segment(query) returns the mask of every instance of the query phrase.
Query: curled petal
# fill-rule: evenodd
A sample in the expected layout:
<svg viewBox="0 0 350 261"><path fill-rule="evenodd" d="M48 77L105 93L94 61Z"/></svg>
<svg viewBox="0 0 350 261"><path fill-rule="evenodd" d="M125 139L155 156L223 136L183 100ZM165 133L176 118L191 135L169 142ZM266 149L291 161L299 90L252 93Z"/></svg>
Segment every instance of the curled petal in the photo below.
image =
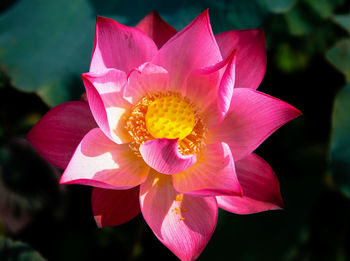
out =
<svg viewBox="0 0 350 261"><path fill-rule="evenodd" d="M95 40L92 58L90 68L90 72L96 73L100 73L109 68L113 68L121 70L127 73L134 68L138 67L143 63L151 60L153 56L157 53L157 47L153 41L144 33L138 29L122 25L111 19L101 17L97 17L95 33Z"/></svg>
<svg viewBox="0 0 350 261"><path fill-rule="evenodd" d="M234 68L232 64L234 67L235 51L228 58L208 67L202 68L191 73L187 80L186 96L198 106L203 112L211 104L215 104L217 110L218 92L221 80L225 72L229 68L226 66L230 65L229 71L231 72ZM232 87L233 90L233 84Z"/></svg>
<svg viewBox="0 0 350 261"><path fill-rule="evenodd" d="M151 167L157 171L161 173L170 175L182 172L191 166L196 162L196 155L182 155L178 150L178 146L177 139L164 139L158 139L150 140L141 145L139 150L145 162Z"/></svg>
<svg viewBox="0 0 350 261"><path fill-rule="evenodd" d="M205 247L214 231L217 221L218 210L215 197L196 197L180 194L173 189L171 177L155 173L151 171L149 177L145 183L140 186L140 197L141 211L146 221L154 233L161 242L173 252L176 256L182 260L195 260Z"/></svg>
<svg viewBox="0 0 350 261"><path fill-rule="evenodd" d="M92 209L97 226L101 228L102 227L116 226L124 223L132 219L137 216L140 212L139 195L139 186L128 190L110 190L98 188L93 188L92 193Z"/></svg>
<svg viewBox="0 0 350 261"><path fill-rule="evenodd" d="M198 159L197 163L182 173L176 174L172 176L175 189L180 192L188 194L205 196L210 195L234 195L242 196L242 190L238 181L236 173L233 158L229 146L224 143L217 143L215 144L211 144L206 146L202 154Z"/></svg>
<svg viewBox="0 0 350 261"><path fill-rule="evenodd" d="M209 20L208 11L206 10L200 15L190 24L171 38L159 51L156 56L152 59L152 63L162 66L169 72L170 89L182 93L184 92L185 82L190 73L201 68L206 67L219 62L222 60L221 54L213 35Z"/></svg>
<svg viewBox="0 0 350 261"><path fill-rule="evenodd" d="M55 166L62 169L66 167L76 148L82 139L89 131L97 126L97 125L86 102L75 101L73 102L69 102L56 106L43 116L40 120L30 131L27 136L28 141L35 147L39 154L49 162Z"/></svg>
<svg viewBox="0 0 350 261"><path fill-rule="evenodd" d="M171 37L177 33L176 29L175 29L162 19L157 11L154 11L150 13L137 24L136 27L142 31L150 37L156 44L158 48L161 48Z"/></svg>
<svg viewBox="0 0 350 261"><path fill-rule="evenodd" d="M88 185L108 189L128 189L136 186L144 182L147 177L150 168L130 149L128 144L117 144L108 139L100 129L96 128L88 133L83 139L76 150L73 156L61 178L60 183L63 184L77 184Z"/></svg>
<svg viewBox="0 0 350 261"><path fill-rule="evenodd" d="M223 142L227 143L230 147L235 160L240 160L256 149L267 137L284 124L300 115L300 111L288 104L280 100L257 91L245 88L234 88L230 109L223 122L216 126L209 129L208 136L209 143Z"/></svg>
<svg viewBox="0 0 350 261"><path fill-rule="evenodd" d="M128 78L128 83L125 88L124 95L125 99L134 104L140 100L143 97L150 94L155 92L166 91L168 87L168 72L163 68L159 66L150 63L146 63L131 72Z"/></svg>
<svg viewBox="0 0 350 261"><path fill-rule="evenodd" d="M228 57L235 48L237 50L236 73L236 79L235 88L248 88L257 89L263 78L266 70L266 51L264 30L258 29L252 29L250 30L235 30L222 33L215 36L223 58Z"/></svg>
<svg viewBox="0 0 350 261"><path fill-rule="evenodd" d="M279 183L277 178L270 166L260 157L254 154L251 154L241 160L236 162L236 171L244 193L243 197L231 196L220 196L216 198L220 207L228 211L238 214L249 214L264 211L283 208L283 202L281 197Z"/></svg>
<svg viewBox="0 0 350 261"><path fill-rule="evenodd" d="M124 99L123 96L124 87L126 83L126 75L124 72L114 69L110 69L100 74L85 73L81 75L86 89L89 104L92 112L97 123L103 132L111 139L117 143L122 143L129 142L130 138L124 126L124 122L123 117L131 106L131 104Z"/></svg>
<svg viewBox="0 0 350 261"><path fill-rule="evenodd" d="M234 50L229 58L227 59L228 63L226 67L223 75L221 79L217 94L217 98L213 101L204 113L204 116L206 119L207 126L210 127L219 123L224 119L226 115L229 110L233 93L235 82L235 68L236 54L236 50Z"/></svg>

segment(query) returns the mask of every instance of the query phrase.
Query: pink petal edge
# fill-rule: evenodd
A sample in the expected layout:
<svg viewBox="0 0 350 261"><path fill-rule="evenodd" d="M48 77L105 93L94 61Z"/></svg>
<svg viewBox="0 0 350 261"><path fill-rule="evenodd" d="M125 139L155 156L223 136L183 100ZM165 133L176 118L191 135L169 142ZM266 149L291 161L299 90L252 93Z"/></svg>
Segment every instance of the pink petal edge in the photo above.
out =
<svg viewBox="0 0 350 261"><path fill-rule="evenodd" d="M82 74L82 78L86 89L89 105L97 123L103 132L112 140L119 144L123 143L130 142L130 137L125 128L124 127L124 123L123 116L128 113L128 109L133 106L123 98L124 87L126 83L126 75L124 72L114 69L109 69L104 72L99 74L87 73Z"/></svg>
<svg viewBox="0 0 350 261"><path fill-rule="evenodd" d="M300 111L287 103L271 96L248 88L235 88L232 95L231 106L223 122L209 129L208 134L208 143L225 142L230 146L233 156L236 161L242 159L256 149L266 138L283 125L293 119L301 115Z"/></svg>
<svg viewBox="0 0 350 261"><path fill-rule="evenodd" d="M60 184L79 184L86 185L108 189L128 189L136 186L142 183L146 180L149 171L149 167L129 148L129 144L117 144L111 141L99 128L95 128L88 133L83 139L76 150L72 158L62 176L60 180Z"/></svg>
<svg viewBox="0 0 350 261"><path fill-rule="evenodd" d="M196 163L196 155L182 155L178 150L178 146L177 139L164 139L156 139L147 141L139 147L140 152L145 162L151 167L157 171L164 174L170 175L182 172L187 169L191 166Z"/></svg>
<svg viewBox="0 0 350 261"><path fill-rule="evenodd" d="M196 18L186 27L175 35L163 46L152 60L153 63L163 67L168 71L169 75L170 89L178 92L183 93L186 85L185 82L190 73L201 68L220 62L222 59L219 48L217 44L210 25L208 11L206 10Z"/></svg>
<svg viewBox="0 0 350 261"><path fill-rule="evenodd" d="M150 38L140 30L136 28L130 27L120 24L114 20L98 16L96 21L95 38L93 51L90 68L90 72L96 73L100 73L110 68L118 69L128 73L133 69L145 62L150 61L157 52L157 47L151 38Z"/></svg>
<svg viewBox="0 0 350 261"><path fill-rule="evenodd" d="M95 220L99 228L120 225L125 223L137 216L140 212L139 195L139 186L128 190L110 190L98 188L93 188L91 202L92 200L92 209Z"/></svg>
<svg viewBox="0 0 350 261"><path fill-rule="evenodd" d="M55 166L62 169L66 167L79 143L86 134L97 125L86 102L76 101L61 104L53 108L42 117L39 121L30 131L27 136L27 140L31 143L42 157Z"/></svg>
<svg viewBox="0 0 350 261"><path fill-rule="evenodd" d="M246 88L257 89L261 82L265 74L266 68L266 48L264 31L261 29L252 29L248 30L235 30L222 33L215 36L223 58L228 57L234 49L237 49L236 74L236 81L235 88Z"/></svg>
<svg viewBox="0 0 350 261"><path fill-rule="evenodd" d="M155 65L151 63L146 63L133 70L132 70L128 78L128 83L126 87L125 86L124 96L126 100L133 104L137 103L143 97L151 94L157 92L165 92L168 88L169 83L168 80L168 72L163 68L159 66Z"/></svg>
<svg viewBox="0 0 350 261"><path fill-rule="evenodd" d="M227 114L229 110L233 93L233 91L235 84L235 72L236 50L234 50L227 60L228 63L226 67L223 75L221 79L216 98L208 107L204 112L204 116L206 119L206 123L209 128L214 125L216 125L223 121Z"/></svg>
<svg viewBox="0 0 350 261"><path fill-rule="evenodd" d="M275 174L267 162L257 155L253 153L242 159L236 162L236 171L241 185L243 189L244 195L243 197L231 196L221 196L217 197L219 207L231 212L238 214L249 214L263 211L279 209L284 207L283 201L280 192L280 188L278 180Z"/></svg>
<svg viewBox="0 0 350 261"><path fill-rule="evenodd" d="M214 231L217 222L218 212L217 203L214 197L196 197L180 194L173 189L171 177L159 174L151 171L149 177L145 183L140 186L140 199L141 211L146 221L158 239L167 247L179 258L184 261L190 260L194 260L198 257L205 247Z"/></svg>
<svg viewBox="0 0 350 261"><path fill-rule="evenodd" d="M218 143L214 144L210 144L205 147L203 153L198 158L197 163L182 173L172 175L174 187L177 191L191 195L203 196L224 195L235 195L242 196L242 190L236 174L234 161L230 149L228 145L224 143Z"/></svg>
<svg viewBox="0 0 350 261"><path fill-rule="evenodd" d="M215 64L208 67L201 68L191 73L188 78L187 81L185 96L189 98L192 101L204 112L208 106L212 104L217 109L217 102L220 83L229 63L232 68L232 61L235 57L235 51L233 51L232 54L225 59ZM217 110L214 111L218 114Z"/></svg>
<svg viewBox="0 0 350 261"><path fill-rule="evenodd" d="M152 39L156 44L158 48L161 48L171 37L177 33L177 30L163 20L157 11L154 11L150 13L139 22L136 26L136 28L140 29L142 31Z"/></svg>

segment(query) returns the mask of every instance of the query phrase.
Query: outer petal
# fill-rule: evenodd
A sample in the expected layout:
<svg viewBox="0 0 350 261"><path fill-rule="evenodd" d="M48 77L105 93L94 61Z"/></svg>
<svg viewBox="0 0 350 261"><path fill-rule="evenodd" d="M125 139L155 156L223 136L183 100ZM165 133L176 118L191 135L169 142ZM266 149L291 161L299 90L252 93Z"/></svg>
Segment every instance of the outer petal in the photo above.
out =
<svg viewBox="0 0 350 261"><path fill-rule="evenodd" d="M201 195L205 196L210 195L216 195L231 194L242 195L242 190L237 178L233 158L229 146L224 143L217 143L215 144L211 144L205 147L203 154L198 158L198 162L184 172L172 176L174 187L177 191L184 193L196 195Z"/></svg>
<svg viewBox="0 0 350 261"><path fill-rule="evenodd" d="M192 166L196 161L196 155L182 155L178 150L178 146L177 139L164 139L158 139L150 140L141 145L139 150L145 162L151 167L157 171L161 173L170 175L182 172Z"/></svg>
<svg viewBox="0 0 350 261"><path fill-rule="evenodd" d="M155 42L159 49L160 48L171 38L171 37L177 33L176 29L175 29L166 22L161 18L157 11L154 11L150 13L136 25L136 27L148 35Z"/></svg>
<svg viewBox="0 0 350 261"><path fill-rule="evenodd" d="M123 116L128 112L128 108L131 108L131 104L123 98L124 85L126 84L126 75L124 72L114 69L110 69L100 74L85 73L81 76L84 82L90 107L96 121L103 132L111 139L117 143L129 142L130 138L124 126Z"/></svg>
<svg viewBox="0 0 350 261"><path fill-rule="evenodd" d="M271 96L249 89L235 88L233 92L230 109L226 117L222 123L210 129L208 133L208 139L210 143L214 143L222 141L226 143L230 146L234 159L239 160L245 157L257 148L267 137L284 124L300 115L300 111L288 104Z"/></svg>
<svg viewBox="0 0 350 261"><path fill-rule="evenodd" d="M283 207L283 202L281 197L278 179L269 165L260 157L254 154L251 154L241 160L236 162L236 169L239 180L244 192L244 197L230 196L223 196L217 197L218 203L220 207L228 211L239 214L249 214L268 210L279 209Z"/></svg>
<svg viewBox="0 0 350 261"><path fill-rule="evenodd" d="M39 154L49 162L59 168L64 169L67 165L75 150L79 143L86 133L97 126L87 103L78 101L69 102L56 106L43 116L40 120L30 131L27 136L28 141L35 147Z"/></svg>
<svg viewBox="0 0 350 261"><path fill-rule="evenodd" d="M128 78L128 84L125 89L124 96L127 100L134 104L140 100L144 96L153 92L166 91L168 87L168 72L163 68L150 63L146 63L131 72Z"/></svg>
<svg viewBox="0 0 350 261"><path fill-rule="evenodd" d="M145 181L149 171L149 167L143 162L141 158L136 156L134 152L130 149L128 144L116 144L106 137L100 129L97 128L90 131L83 139L76 150L73 156L61 178L60 183L63 184L80 184L87 185L109 189L126 189L137 186Z"/></svg>
<svg viewBox="0 0 350 261"><path fill-rule="evenodd" d="M208 11L205 11L200 15L189 25L169 40L159 51L152 61L152 62L165 68L169 72L170 82L171 84L170 88L175 91L184 92L185 82L190 73L201 68L220 62L222 58L218 47L212 32L209 20Z"/></svg>
<svg viewBox="0 0 350 261"><path fill-rule="evenodd" d="M140 201L142 213L146 221L158 239L174 253L178 257L183 261L196 259L205 247L214 231L216 225L218 212L215 197L194 197L177 193L173 188L171 181L171 177L164 175L154 173L150 173L149 177L145 183L140 186Z"/></svg>
<svg viewBox="0 0 350 261"><path fill-rule="evenodd" d="M266 70L266 51L264 31L259 29L253 29L251 30L238 30L226 32L216 35L216 40L219 46L222 55L224 59L231 54L232 50L237 49L236 76L236 81L235 88L248 88L257 89L263 78Z"/></svg>
<svg viewBox="0 0 350 261"><path fill-rule="evenodd" d="M92 58L90 68L90 72L99 73L108 68L113 68L121 70L127 73L132 69L137 67L146 61L150 61L157 51L157 47L153 41L145 34L137 28L129 27L122 25L111 19L101 17L97 17L95 33L95 40Z"/></svg>
<svg viewBox="0 0 350 261"><path fill-rule="evenodd" d="M122 224L132 219L137 216L140 212L139 195L139 187L137 187L127 190L110 190L97 188L93 188L92 193L92 209L97 226L101 228L102 227L114 226Z"/></svg>

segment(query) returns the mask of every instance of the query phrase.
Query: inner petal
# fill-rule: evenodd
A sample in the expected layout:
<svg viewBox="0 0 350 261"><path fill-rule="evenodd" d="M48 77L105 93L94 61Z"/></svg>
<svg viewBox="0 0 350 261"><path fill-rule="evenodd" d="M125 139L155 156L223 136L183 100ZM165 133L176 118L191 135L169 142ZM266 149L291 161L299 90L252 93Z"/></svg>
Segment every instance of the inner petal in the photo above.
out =
<svg viewBox="0 0 350 261"><path fill-rule="evenodd" d="M147 129L151 135L155 138L160 138L177 139L182 140L191 133L196 123L196 117L191 105L184 99L180 98L176 96L169 96L165 97L161 97L153 101L149 106L147 112L145 116L146 124Z"/></svg>

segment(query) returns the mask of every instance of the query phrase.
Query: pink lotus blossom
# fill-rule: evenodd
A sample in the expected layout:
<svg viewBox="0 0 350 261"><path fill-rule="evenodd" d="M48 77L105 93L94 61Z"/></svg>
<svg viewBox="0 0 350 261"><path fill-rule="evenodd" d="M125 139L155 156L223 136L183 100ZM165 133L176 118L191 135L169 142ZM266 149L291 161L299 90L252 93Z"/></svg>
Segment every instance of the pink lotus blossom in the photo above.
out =
<svg viewBox="0 0 350 261"><path fill-rule="evenodd" d="M301 114L298 110L286 103L256 90L263 78L266 67L266 56L264 32L258 29L230 31L213 36L207 10L205 11L179 33L154 12L145 17L135 28L122 25L113 20L101 17L97 18L94 48L89 72L82 75L86 90L88 103L83 101L68 102L51 109L28 134L28 138L42 156L56 166L65 170L60 180L60 184L80 184L93 186L92 207L98 227L118 225L128 221L141 212L147 223L159 240L182 260L194 260L200 255L214 231L218 215L218 207L237 214L246 214L282 208L283 204L277 178L268 164L253 152L267 137L284 124Z"/></svg>

